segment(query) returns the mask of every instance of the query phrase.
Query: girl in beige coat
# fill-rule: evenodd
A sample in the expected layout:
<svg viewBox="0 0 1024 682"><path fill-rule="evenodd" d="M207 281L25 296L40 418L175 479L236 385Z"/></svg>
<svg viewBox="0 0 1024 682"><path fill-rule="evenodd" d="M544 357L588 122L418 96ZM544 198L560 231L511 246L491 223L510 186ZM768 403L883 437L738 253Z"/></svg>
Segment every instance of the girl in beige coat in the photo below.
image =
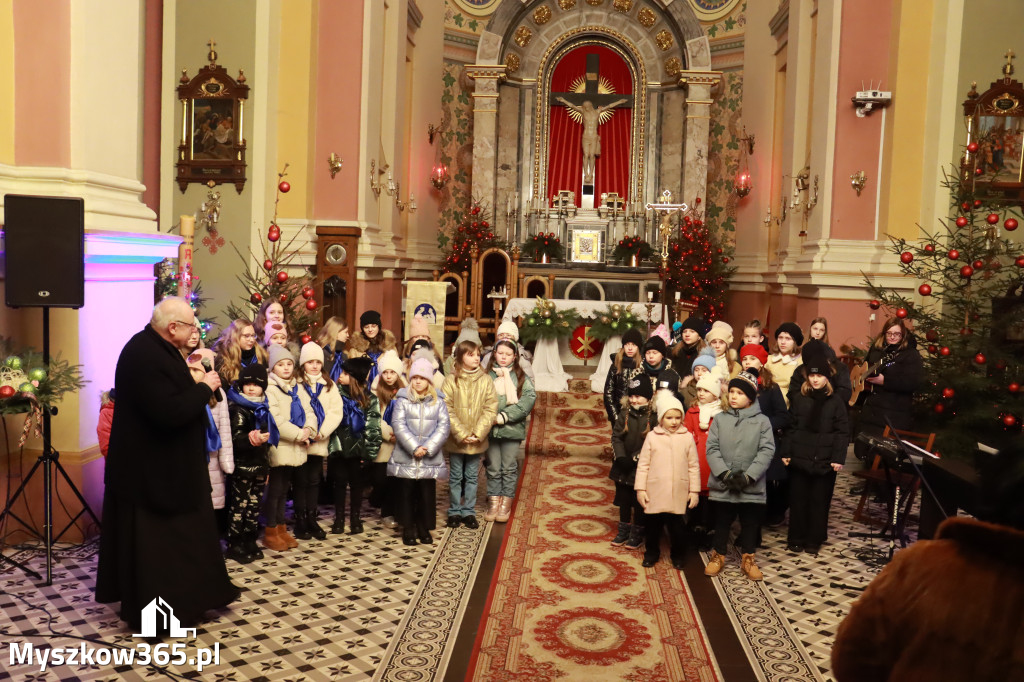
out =
<svg viewBox="0 0 1024 682"><path fill-rule="evenodd" d="M487 451L489 434L497 414L498 399L491 376L481 368L481 348L475 341L464 340L459 343L456 349L453 371L445 380L442 391L451 422L449 435L445 448L449 452L450 474L449 488L450 498L447 526L453 529L462 524L471 529L479 527L474 508L476 501L481 454Z"/></svg>
<svg viewBox="0 0 1024 682"><path fill-rule="evenodd" d="M667 525L671 542L671 555L673 566L682 571L685 552L685 512L697 505L701 487L699 463L695 440L683 424L683 406L675 397L661 396L658 405L658 424L647 436L639 456L634 487L637 493L637 500L644 508L646 523L645 551L642 566L653 567L660 558L660 542L662 527Z"/></svg>

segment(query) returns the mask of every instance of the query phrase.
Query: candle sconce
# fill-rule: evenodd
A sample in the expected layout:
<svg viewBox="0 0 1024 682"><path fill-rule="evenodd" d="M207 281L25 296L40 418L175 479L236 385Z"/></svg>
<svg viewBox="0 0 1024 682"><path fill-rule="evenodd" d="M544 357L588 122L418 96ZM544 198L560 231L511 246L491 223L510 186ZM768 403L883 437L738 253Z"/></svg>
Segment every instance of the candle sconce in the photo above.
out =
<svg viewBox="0 0 1024 682"><path fill-rule="evenodd" d="M380 176L383 176L389 169L389 164L384 164L381 168L377 169L375 160L371 159L369 175L370 177L370 188L378 199L380 195L383 188L384 190L384 183L381 182Z"/></svg>
<svg viewBox="0 0 1024 682"><path fill-rule="evenodd" d="M851 184L857 195L859 197L866 184L866 175L864 171L860 170L850 176Z"/></svg>
<svg viewBox="0 0 1024 682"><path fill-rule="evenodd" d="M329 171L332 179L334 179L337 173L342 169L343 161L336 153L332 152L329 156L327 160L329 167Z"/></svg>

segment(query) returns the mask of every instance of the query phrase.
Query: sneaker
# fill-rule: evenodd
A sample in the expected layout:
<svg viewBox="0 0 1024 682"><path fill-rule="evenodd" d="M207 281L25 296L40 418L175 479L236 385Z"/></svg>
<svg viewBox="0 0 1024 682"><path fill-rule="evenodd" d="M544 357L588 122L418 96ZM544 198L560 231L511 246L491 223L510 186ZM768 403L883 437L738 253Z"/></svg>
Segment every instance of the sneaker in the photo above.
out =
<svg viewBox="0 0 1024 682"><path fill-rule="evenodd" d="M628 540L624 543L624 547L633 550L638 549L644 545L644 527L633 524Z"/></svg>
<svg viewBox="0 0 1024 682"><path fill-rule="evenodd" d="M446 526L453 529L458 527L461 523L461 517L457 516L453 516L449 515L447 519Z"/></svg>
<svg viewBox="0 0 1024 682"><path fill-rule="evenodd" d="M485 522L491 522L495 521L499 511L502 499L501 496L488 496L488 507L484 514L483 518Z"/></svg>
<svg viewBox="0 0 1024 682"><path fill-rule="evenodd" d="M462 524L466 527L471 529L475 529L479 528L479 524L475 516L476 515L469 515L462 518Z"/></svg>
<svg viewBox="0 0 1024 682"><path fill-rule="evenodd" d="M709 562L705 568L705 575L711 577L718 575L724 566L725 561L725 557L714 550L712 550Z"/></svg>
<svg viewBox="0 0 1024 682"><path fill-rule="evenodd" d="M630 535L631 524L623 522L618 522L618 534L611 540L611 545L616 547L621 546L627 541Z"/></svg>

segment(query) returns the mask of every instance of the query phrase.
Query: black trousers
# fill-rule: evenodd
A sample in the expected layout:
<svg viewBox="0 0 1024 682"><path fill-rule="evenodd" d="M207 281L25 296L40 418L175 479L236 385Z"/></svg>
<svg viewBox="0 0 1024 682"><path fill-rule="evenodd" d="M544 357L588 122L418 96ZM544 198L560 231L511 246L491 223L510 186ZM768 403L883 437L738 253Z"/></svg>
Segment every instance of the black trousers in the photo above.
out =
<svg viewBox="0 0 1024 682"><path fill-rule="evenodd" d="M620 483L616 483L616 492L614 500L614 504L619 507L619 521L623 523L632 523L638 526L645 526L645 514L643 508L637 500L635 491L632 486Z"/></svg>
<svg viewBox="0 0 1024 682"><path fill-rule="evenodd" d="M255 541L258 534L258 519L260 508L260 502L266 483L266 475L253 476L236 473L231 476L229 489L231 514L229 518L227 532L227 541L230 546L236 546L244 542Z"/></svg>
<svg viewBox="0 0 1024 682"><path fill-rule="evenodd" d="M764 503L740 503L715 501L714 508L715 523L714 550L722 555L726 554L732 524L738 515L741 529L737 541L743 554L751 554L755 552L765 507Z"/></svg>
<svg viewBox="0 0 1024 682"><path fill-rule="evenodd" d="M338 456L329 459L328 468L333 488L335 511L335 521L344 520L346 489L350 489L349 502L349 512L350 520L358 520L363 498L363 464L358 457L347 458Z"/></svg>
<svg viewBox="0 0 1024 682"><path fill-rule="evenodd" d="M270 527L285 524L285 509L287 496L294 474L296 467L292 466L272 466L270 471L265 504L266 525Z"/></svg>
<svg viewBox="0 0 1024 682"><path fill-rule="evenodd" d="M834 471L822 474L814 474L794 469L790 471L791 490L788 544L808 546L819 546L826 540L829 505L836 475Z"/></svg>
<svg viewBox="0 0 1024 682"><path fill-rule="evenodd" d="M777 524L782 522L785 518L786 510L790 507L791 483L788 477L775 480L768 480L766 483L766 504L765 515L768 523Z"/></svg>
<svg viewBox="0 0 1024 682"><path fill-rule="evenodd" d="M369 465L370 481L372 488L369 498L370 505L378 508L382 517L395 516L395 499L397 492L396 478L387 476L387 462L374 462Z"/></svg>
<svg viewBox="0 0 1024 682"><path fill-rule="evenodd" d="M661 513L646 514L645 536L645 558L656 560L660 555L660 543L663 528L667 528L670 540L670 555L673 561L681 560L685 557L686 547L685 531L686 525L686 516L682 514Z"/></svg>
<svg viewBox="0 0 1024 682"><path fill-rule="evenodd" d="M423 479L389 478L394 483L397 502L396 506L397 510L396 520L407 530L422 528L426 530L434 530L436 526L436 479Z"/></svg>
<svg viewBox="0 0 1024 682"><path fill-rule="evenodd" d="M293 484L293 508L297 513L301 511L316 514L318 510L319 491L323 468L324 456L308 455L305 463L296 469Z"/></svg>

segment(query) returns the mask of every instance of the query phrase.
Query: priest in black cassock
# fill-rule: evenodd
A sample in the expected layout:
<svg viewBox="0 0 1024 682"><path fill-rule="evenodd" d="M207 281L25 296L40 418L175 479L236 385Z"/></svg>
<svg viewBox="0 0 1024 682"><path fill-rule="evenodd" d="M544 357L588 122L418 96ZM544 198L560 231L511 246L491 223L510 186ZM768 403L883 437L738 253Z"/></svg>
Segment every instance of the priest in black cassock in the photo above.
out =
<svg viewBox="0 0 1024 682"><path fill-rule="evenodd" d="M138 628L142 609L158 596L167 603L183 626L192 627L201 620L205 611L226 606L239 597L239 589L230 582L220 546L212 504L206 445L207 404L221 383L216 372L208 372L202 382L196 384L181 352L197 322L193 310L182 298L167 298L155 306L150 324L130 339L119 356L115 376L116 401L105 473L105 495L95 598L99 603L121 602L121 619Z"/></svg>

